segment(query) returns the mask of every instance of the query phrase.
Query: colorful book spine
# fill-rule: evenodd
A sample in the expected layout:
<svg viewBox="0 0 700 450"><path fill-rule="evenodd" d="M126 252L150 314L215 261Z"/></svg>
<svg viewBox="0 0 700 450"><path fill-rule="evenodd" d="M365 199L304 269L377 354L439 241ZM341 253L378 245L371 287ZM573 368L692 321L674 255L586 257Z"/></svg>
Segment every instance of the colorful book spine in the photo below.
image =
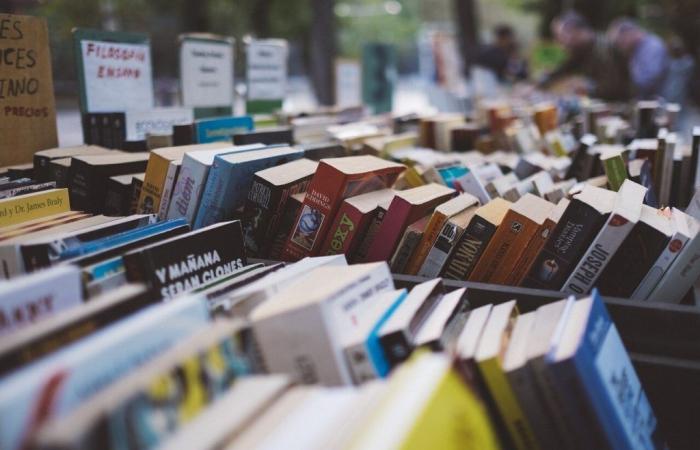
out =
<svg viewBox="0 0 700 450"><path fill-rule="evenodd" d="M496 232L497 227L476 214L459 240L454 250L446 262L443 270L441 276L445 278L457 280L467 280L476 266L486 248Z"/></svg>
<svg viewBox="0 0 700 450"><path fill-rule="evenodd" d="M360 241L366 230L369 224L374 211L364 214L356 208L346 203L342 203L338 211L326 237L319 251L319 255L327 255L344 254L351 258L351 256L360 244Z"/></svg>
<svg viewBox="0 0 700 450"><path fill-rule="evenodd" d="M230 117L200 120L195 122L195 130L196 138L198 143L207 143L221 141L230 141L233 135L242 132L247 132L254 129L254 122L252 116L242 116L238 117Z"/></svg>

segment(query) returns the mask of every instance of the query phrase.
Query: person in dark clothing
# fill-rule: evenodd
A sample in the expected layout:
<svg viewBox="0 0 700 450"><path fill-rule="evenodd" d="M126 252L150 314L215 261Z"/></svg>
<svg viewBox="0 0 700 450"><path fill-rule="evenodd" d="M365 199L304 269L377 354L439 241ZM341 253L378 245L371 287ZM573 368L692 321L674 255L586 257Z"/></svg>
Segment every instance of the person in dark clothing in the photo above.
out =
<svg viewBox="0 0 700 450"><path fill-rule="evenodd" d="M514 30L508 25L497 25L493 31L493 44L481 46L478 50L476 58L476 64L493 72L497 79L501 82L512 82L526 80L528 76L527 62L519 55L519 49L516 39Z"/></svg>
<svg viewBox="0 0 700 450"><path fill-rule="evenodd" d="M555 82L569 76L578 75L584 76L588 80L587 94L591 96L605 100L626 100L630 98L629 77L625 60L605 36L595 31L582 16L574 12L569 12L554 19L551 26L553 34L558 43L564 47L568 54L568 58L562 65L546 76L540 82L540 87L546 88Z"/></svg>

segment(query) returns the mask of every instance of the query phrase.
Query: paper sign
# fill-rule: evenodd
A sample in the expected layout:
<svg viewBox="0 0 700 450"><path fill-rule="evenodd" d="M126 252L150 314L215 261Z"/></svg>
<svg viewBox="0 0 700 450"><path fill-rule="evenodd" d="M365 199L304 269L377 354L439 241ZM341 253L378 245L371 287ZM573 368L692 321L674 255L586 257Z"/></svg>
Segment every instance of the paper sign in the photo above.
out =
<svg viewBox="0 0 700 450"><path fill-rule="evenodd" d="M233 102L234 60L233 49L233 40L194 38L184 37L180 50L180 66L181 82L183 105L191 107L208 107L231 106Z"/></svg>
<svg viewBox="0 0 700 450"><path fill-rule="evenodd" d="M0 166L5 166L32 162L35 151L56 147L57 143L56 115L47 27L44 19L27 16L0 14Z"/></svg>
<svg viewBox="0 0 700 450"><path fill-rule="evenodd" d="M79 45L79 74L81 83L82 105L85 112L114 112L152 108L154 103L150 46L146 37L140 42L122 42L135 35L124 33L92 32L95 38L90 38L89 32L81 33L75 35Z"/></svg>
<svg viewBox="0 0 700 450"><path fill-rule="evenodd" d="M148 134L172 134L174 125L186 125L194 123L194 116L192 108L155 108L157 109L127 111L125 114L126 141L136 141L145 140Z"/></svg>
<svg viewBox="0 0 700 450"><path fill-rule="evenodd" d="M359 62L354 60L345 60L341 59L336 61L335 72L336 106L345 107L357 106L362 104L362 79L361 66Z"/></svg>
<svg viewBox="0 0 700 450"><path fill-rule="evenodd" d="M285 40L254 40L247 45L247 66L248 100L284 100L287 80L287 70L288 48Z"/></svg>

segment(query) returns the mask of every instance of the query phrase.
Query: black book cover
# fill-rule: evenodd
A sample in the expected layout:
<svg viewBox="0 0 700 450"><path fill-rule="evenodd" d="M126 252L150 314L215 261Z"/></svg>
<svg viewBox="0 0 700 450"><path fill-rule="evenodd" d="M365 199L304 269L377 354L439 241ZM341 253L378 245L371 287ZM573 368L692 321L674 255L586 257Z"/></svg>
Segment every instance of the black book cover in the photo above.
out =
<svg viewBox="0 0 700 450"><path fill-rule="evenodd" d="M110 119L112 130L112 138L113 146L110 148L119 149L123 149L126 139L125 113L120 112L110 114Z"/></svg>
<svg viewBox="0 0 700 450"><path fill-rule="evenodd" d="M333 158L347 156L345 148L341 145L337 143L327 142L329 143L310 144L302 146L305 158L316 161L327 158Z"/></svg>
<svg viewBox="0 0 700 450"><path fill-rule="evenodd" d="M51 181L50 172L50 167L51 157L43 155L35 154L33 158L33 162L34 174L36 181L43 182Z"/></svg>
<svg viewBox="0 0 700 450"><path fill-rule="evenodd" d="M34 173L33 164L25 164L21 165L15 166L8 168L7 175L11 180L17 180L23 178L30 178L30 179L34 178Z"/></svg>
<svg viewBox="0 0 700 450"><path fill-rule="evenodd" d="M578 147L573 155L571 164L564 178L565 179L575 178L578 181L584 181L590 178L590 174L592 169L592 155L587 151L591 148L593 141L592 139L584 139L585 137L581 139Z"/></svg>
<svg viewBox="0 0 700 450"><path fill-rule="evenodd" d="M95 214L100 214L104 211L107 181L112 176L134 173L145 172L147 164L147 158L104 165L92 165L78 158L73 157L68 176L68 184L70 192L70 200L72 209L88 212Z"/></svg>
<svg viewBox="0 0 700 450"><path fill-rule="evenodd" d="M408 359L414 348L413 340L416 333L427 319L438 304L444 293L444 289L442 283L438 283L433 291L428 295L409 322L406 326L398 330L380 336L379 341L391 370Z"/></svg>
<svg viewBox="0 0 700 450"><path fill-rule="evenodd" d="M8 189L3 189L0 193L0 199L5 198L12 197L25 194L38 192L42 191L56 188L56 182L52 181L39 183L33 182L31 184L27 184Z"/></svg>
<svg viewBox="0 0 700 450"><path fill-rule="evenodd" d="M676 200L677 202L677 207L685 209L690 201L691 197L687 196L690 191L689 187L694 183L690 180L691 166L691 155L684 154L681 161L681 167L680 171L678 192Z"/></svg>
<svg viewBox="0 0 700 450"><path fill-rule="evenodd" d="M277 260L281 259L282 252L301 208L303 202L296 196L289 196L284 207L284 212L279 221L279 225L270 239L268 249L264 255L266 257L273 260Z"/></svg>
<svg viewBox="0 0 700 450"><path fill-rule="evenodd" d="M496 231L497 227L480 216L476 215L472 220L460 239L451 255L449 256L441 274L443 278L458 280L466 280L469 276L476 265L484 250L487 246Z"/></svg>
<svg viewBox="0 0 700 450"><path fill-rule="evenodd" d="M670 238L654 228L639 220L612 258L599 278L597 286L602 295L609 296L628 298L632 295L639 284L653 266L655 262L668 243Z"/></svg>
<svg viewBox="0 0 700 450"><path fill-rule="evenodd" d="M193 124L188 124L184 125L175 125L173 128L173 146L190 145L195 142L195 129Z"/></svg>
<svg viewBox="0 0 700 450"><path fill-rule="evenodd" d="M680 203L679 200L681 181L681 173L683 161L682 159L675 159L675 157L673 161L672 172L672 176L671 189L669 201L669 206L678 207Z"/></svg>
<svg viewBox="0 0 700 450"><path fill-rule="evenodd" d="M124 255L124 262L128 281L145 283L154 294L161 298L172 298L181 293L187 292L229 274L247 264L241 224L239 220L217 224L135 250Z"/></svg>
<svg viewBox="0 0 700 450"><path fill-rule="evenodd" d="M63 188L68 187L68 183L70 166L63 165L55 161L51 161L49 165L50 179L56 182L56 188Z"/></svg>
<svg viewBox="0 0 700 450"><path fill-rule="evenodd" d="M58 350L105 327L131 315L149 305L156 302L147 290L139 289L127 296L102 308L71 323L66 323L52 329L28 342L22 342L22 345L5 349L0 355L0 376Z"/></svg>
<svg viewBox="0 0 700 450"><path fill-rule="evenodd" d="M560 289L605 222L607 214L602 214L594 208L583 202L574 198L565 211L547 242L536 258L530 271L521 285L527 287L554 290Z"/></svg>
<svg viewBox="0 0 700 450"><path fill-rule="evenodd" d="M114 146L113 132L110 113L99 113L100 131L100 145L110 149L116 148Z"/></svg>
<svg viewBox="0 0 700 450"><path fill-rule="evenodd" d="M233 135L233 141L234 145L248 145L257 143L261 143L267 145L281 144L288 145L293 145L294 141L292 128L288 127L283 127L281 128L268 128L260 130L237 134Z"/></svg>
<svg viewBox="0 0 700 450"><path fill-rule="evenodd" d="M111 216L125 216L130 214L132 198L132 181L130 181L126 184L117 179L110 177L107 182L107 186L106 190L105 199L104 215Z"/></svg>
<svg viewBox="0 0 700 450"><path fill-rule="evenodd" d="M100 126L100 122L99 115L95 113L82 113L82 121L83 135L84 143L90 145L99 145L101 140Z"/></svg>

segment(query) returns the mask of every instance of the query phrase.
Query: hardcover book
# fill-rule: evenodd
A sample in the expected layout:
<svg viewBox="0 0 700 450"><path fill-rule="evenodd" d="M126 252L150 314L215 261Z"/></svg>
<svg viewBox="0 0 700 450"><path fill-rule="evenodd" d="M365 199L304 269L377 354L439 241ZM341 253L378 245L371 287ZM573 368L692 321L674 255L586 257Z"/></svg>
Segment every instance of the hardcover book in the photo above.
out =
<svg viewBox="0 0 700 450"><path fill-rule="evenodd" d="M38 151L33 155L34 178L38 181L42 182L51 180L50 167L50 162L55 159L68 158L78 156L101 154L108 154L116 151L93 145L81 145L73 147L62 147Z"/></svg>
<svg viewBox="0 0 700 450"><path fill-rule="evenodd" d="M404 169L403 165L390 162L371 156L356 156L352 157L326 159L321 162L308 187L304 202L290 234L282 256L283 260L297 260L303 257L318 254L339 207L344 199L372 191L390 187Z"/></svg>
<svg viewBox="0 0 700 450"><path fill-rule="evenodd" d="M270 239L269 249L265 256L272 260L281 260L285 245L297 218L301 210L306 193L297 193L290 196L287 201L281 216L278 229Z"/></svg>
<svg viewBox="0 0 700 450"><path fill-rule="evenodd" d="M109 177L106 189L104 214L108 216L125 216L130 214L133 194L133 179L137 174L128 174Z"/></svg>
<svg viewBox="0 0 700 450"><path fill-rule="evenodd" d="M401 274L405 273L405 268L421 240L432 215L427 215L411 224L407 228L398 245L396 250L392 256L390 263L392 273L396 273Z"/></svg>

